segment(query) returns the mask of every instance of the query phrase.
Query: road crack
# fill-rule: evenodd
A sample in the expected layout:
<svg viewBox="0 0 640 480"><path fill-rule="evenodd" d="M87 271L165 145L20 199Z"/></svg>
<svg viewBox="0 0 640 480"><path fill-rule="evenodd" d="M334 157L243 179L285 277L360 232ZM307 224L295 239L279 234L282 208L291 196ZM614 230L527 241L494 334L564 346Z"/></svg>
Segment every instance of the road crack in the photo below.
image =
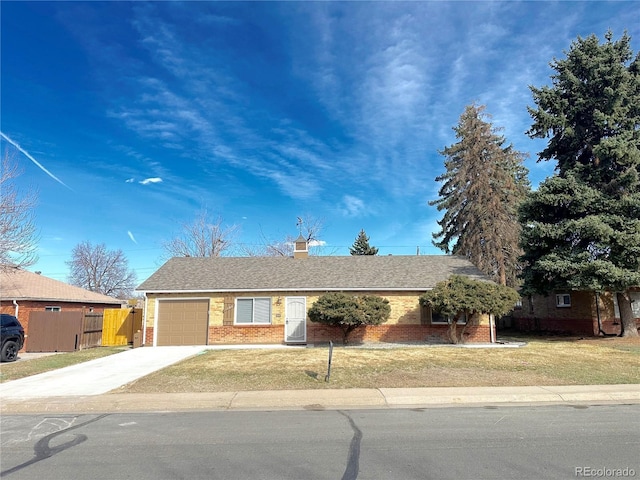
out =
<svg viewBox="0 0 640 480"><path fill-rule="evenodd" d="M337 411L339 413L347 418L354 434L350 443L346 469L342 477L342 480L356 480L359 472L359 465L360 449L362 437L362 432L355 423L353 419L346 413L342 411Z"/></svg>

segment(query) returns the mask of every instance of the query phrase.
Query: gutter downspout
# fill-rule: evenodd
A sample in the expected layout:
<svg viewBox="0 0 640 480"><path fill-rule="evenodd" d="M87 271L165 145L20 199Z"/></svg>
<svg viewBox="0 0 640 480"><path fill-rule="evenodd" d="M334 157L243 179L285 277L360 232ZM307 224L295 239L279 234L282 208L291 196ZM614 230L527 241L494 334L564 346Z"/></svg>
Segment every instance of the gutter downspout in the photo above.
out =
<svg viewBox="0 0 640 480"><path fill-rule="evenodd" d="M495 337L495 324L494 315L490 314L489 318L490 328L490 343L494 344L496 340Z"/></svg>
<svg viewBox="0 0 640 480"><path fill-rule="evenodd" d="M141 346L145 346L146 342L146 330L148 310L148 297L146 291L144 294L145 302L143 320L143 333L141 341Z"/></svg>
<svg viewBox="0 0 640 480"><path fill-rule="evenodd" d="M17 319L18 317L19 309L19 305L16 300L13 300L13 304L15 307L15 313L14 315Z"/></svg>
<svg viewBox="0 0 640 480"><path fill-rule="evenodd" d="M598 291L594 291L596 305L597 321L599 334L600 334L606 337L609 336L616 336L616 334L608 334L603 330L601 320L599 305L599 295Z"/></svg>

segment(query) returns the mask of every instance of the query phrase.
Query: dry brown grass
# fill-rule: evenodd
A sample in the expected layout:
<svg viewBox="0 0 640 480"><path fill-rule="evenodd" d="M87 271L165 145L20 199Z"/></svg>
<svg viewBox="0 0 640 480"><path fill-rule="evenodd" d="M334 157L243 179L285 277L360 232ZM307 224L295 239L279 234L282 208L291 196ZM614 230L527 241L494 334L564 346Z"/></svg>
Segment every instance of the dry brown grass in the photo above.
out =
<svg viewBox="0 0 640 480"><path fill-rule="evenodd" d="M216 350L207 352L150 375L122 388L119 392L206 392L279 389L365 388L402 387L550 385L640 383L640 341L616 338L596 339L553 338L527 338L527 346L520 348L467 348L423 346L385 349L375 348L334 348L330 383L324 382L327 371L328 347L284 350Z"/></svg>

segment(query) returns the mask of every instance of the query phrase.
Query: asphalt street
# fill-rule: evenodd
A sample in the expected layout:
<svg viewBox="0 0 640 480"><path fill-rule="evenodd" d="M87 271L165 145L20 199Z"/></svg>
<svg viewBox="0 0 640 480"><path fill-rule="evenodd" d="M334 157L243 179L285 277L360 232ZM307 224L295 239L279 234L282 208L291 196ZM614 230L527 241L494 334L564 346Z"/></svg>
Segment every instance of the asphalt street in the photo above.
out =
<svg viewBox="0 0 640 480"><path fill-rule="evenodd" d="M378 410L241 411L56 415L2 415L1 478L6 479L78 479L106 480L130 478L139 480L186 479L422 479L521 479L571 479L626 472L628 478L640 477L640 405L553 406L429 408Z"/></svg>

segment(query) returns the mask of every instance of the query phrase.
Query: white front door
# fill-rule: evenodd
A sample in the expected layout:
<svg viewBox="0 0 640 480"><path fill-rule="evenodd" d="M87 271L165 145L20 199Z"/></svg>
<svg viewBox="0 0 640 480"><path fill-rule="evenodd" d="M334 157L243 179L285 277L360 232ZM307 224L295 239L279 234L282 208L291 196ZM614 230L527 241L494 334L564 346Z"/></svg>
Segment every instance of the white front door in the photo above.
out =
<svg viewBox="0 0 640 480"><path fill-rule="evenodd" d="M285 342L290 343L306 343L306 297L286 297L285 314Z"/></svg>

